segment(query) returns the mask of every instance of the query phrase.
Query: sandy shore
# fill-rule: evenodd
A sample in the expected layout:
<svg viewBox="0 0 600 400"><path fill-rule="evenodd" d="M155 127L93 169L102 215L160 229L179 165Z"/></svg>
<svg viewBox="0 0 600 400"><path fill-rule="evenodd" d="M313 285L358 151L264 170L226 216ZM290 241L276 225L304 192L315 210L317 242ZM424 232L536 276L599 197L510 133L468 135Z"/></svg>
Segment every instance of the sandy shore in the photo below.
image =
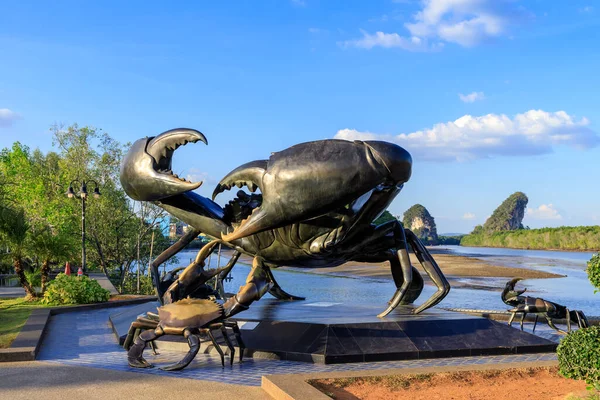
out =
<svg viewBox="0 0 600 400"><path fill-rule="evenodd" d="M520 277L526 279L557 278L564 277L561 275L547 272L514 267L495 265L473 257L452 254L442 248L429 248L431 253L453 287L466 287L487 290L498 290L498 282L486 284L484 280L477 279L477 283L464 281L465 278L508 278ZM389 263L381 263L369 264L358 262L348 262L338 267L313 269L304 268L282 267L282 269L289 269L316 274L323 274L335 276L347 276L392 279ZM429 277L423 272L415 255L410 254L411 263L421 271L427 283ZM246 256L242 256L239 261L251 265L252 259Z"/></svg>

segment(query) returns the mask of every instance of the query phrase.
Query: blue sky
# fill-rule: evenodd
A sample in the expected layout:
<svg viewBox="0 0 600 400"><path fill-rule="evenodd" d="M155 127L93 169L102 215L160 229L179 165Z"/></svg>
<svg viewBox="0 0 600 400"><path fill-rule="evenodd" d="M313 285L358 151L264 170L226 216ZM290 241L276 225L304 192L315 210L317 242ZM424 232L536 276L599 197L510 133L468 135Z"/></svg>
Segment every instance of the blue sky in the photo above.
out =
<svg viewBox="0 0 600 400"><path fill-rule="evenodd" d="M429 208L441 232L467 232L484 220L503 199L519 189L530 197L529 209L524 223L532 227L599 224L600 128L600 43L596 37L600 23L600 4L593 0L551 1L454 0L336 1L297 0L218 2L96 2L65 1L47 2L0 0L0 148L16 140L47 151L53 146L48 127L55 122L97 126L123 142L182 126L199 129L209 137L209 147L199 144L179 149L174 159L175 172L206 181L199 192L207 196L221 177L238 165L304 141L332 138L376 138L398 142L414 155L413 176L389 210L398 215L417 202Z"/></svg>

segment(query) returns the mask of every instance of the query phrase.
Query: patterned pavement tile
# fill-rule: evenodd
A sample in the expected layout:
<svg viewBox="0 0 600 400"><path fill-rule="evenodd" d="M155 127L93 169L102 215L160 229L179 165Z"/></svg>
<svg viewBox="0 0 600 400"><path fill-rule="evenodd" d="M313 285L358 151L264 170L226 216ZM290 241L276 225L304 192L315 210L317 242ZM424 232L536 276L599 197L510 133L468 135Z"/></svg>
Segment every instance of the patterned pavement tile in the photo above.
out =
<svg viewBox="0 0 600 400"><path fill-rule="evenodd" d="M260 359L247 359L241 364L236 360L232 366L227 365L223 368L218 356L199 354L189 367L180 372L167 372L157 368L145 369L135 369L128 366L125 352L118 344L108 322L108 317L115 309L58 314L51 318L37 359L66 365L85 366L153 375L176 377L252 386L260 386L262 375L277 374L334 372L441 366L491 364L530 361L555 360L556 354L513 355L452 358L444 359L357 363L328 365L304 363L300 362ZM152 355L151 351L147 350L144 354L148 361L158 366L162 366L179 361L183 356L182 352L163 351L157 356Z"/></svg>

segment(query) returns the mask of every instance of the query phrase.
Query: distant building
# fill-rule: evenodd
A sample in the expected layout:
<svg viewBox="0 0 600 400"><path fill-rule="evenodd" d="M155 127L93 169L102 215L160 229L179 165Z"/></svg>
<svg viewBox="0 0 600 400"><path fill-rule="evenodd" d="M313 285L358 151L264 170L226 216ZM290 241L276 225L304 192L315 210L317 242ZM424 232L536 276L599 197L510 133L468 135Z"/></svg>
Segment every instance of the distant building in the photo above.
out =
<svg viewBox="0 0 600 400"><path fill-rule="evenodd" d="M183 235L184 233L184 223L179 221L177 222L171 222L169 226L169 238L172 239L177 239Z"/></svg>

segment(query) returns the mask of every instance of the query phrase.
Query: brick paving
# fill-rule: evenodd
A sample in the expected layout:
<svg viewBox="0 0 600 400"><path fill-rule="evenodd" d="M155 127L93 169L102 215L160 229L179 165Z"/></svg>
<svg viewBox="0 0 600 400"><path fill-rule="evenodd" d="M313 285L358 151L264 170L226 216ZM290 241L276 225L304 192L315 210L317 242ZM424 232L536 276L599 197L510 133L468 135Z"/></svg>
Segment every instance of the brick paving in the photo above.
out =
<svg viewBox="0 0 600 400"><path fill-rule="evenodd" d="M231 368L228 364L222 369L219 356L199 354L189 367L180 372L166 372L157 368L147 369L135 369L128 366L126 359L126 353L118 344L108 322L108 316L116 309L102 309L92 311L67 313L53 316L49 322L38 358L43 361L75 366L83 366L169 377L175 377L260 387L262 375L279 374L333 372L446 366L494 364L556 360L556 354L511 355L382 362L327 365L264 359L245 359L241 365L236 361ZM158 366L165 365L179 361L183 356L182 352L163 351L157 356L153 356L150 350L146 350L145 356L148 361Z"/></svg>

